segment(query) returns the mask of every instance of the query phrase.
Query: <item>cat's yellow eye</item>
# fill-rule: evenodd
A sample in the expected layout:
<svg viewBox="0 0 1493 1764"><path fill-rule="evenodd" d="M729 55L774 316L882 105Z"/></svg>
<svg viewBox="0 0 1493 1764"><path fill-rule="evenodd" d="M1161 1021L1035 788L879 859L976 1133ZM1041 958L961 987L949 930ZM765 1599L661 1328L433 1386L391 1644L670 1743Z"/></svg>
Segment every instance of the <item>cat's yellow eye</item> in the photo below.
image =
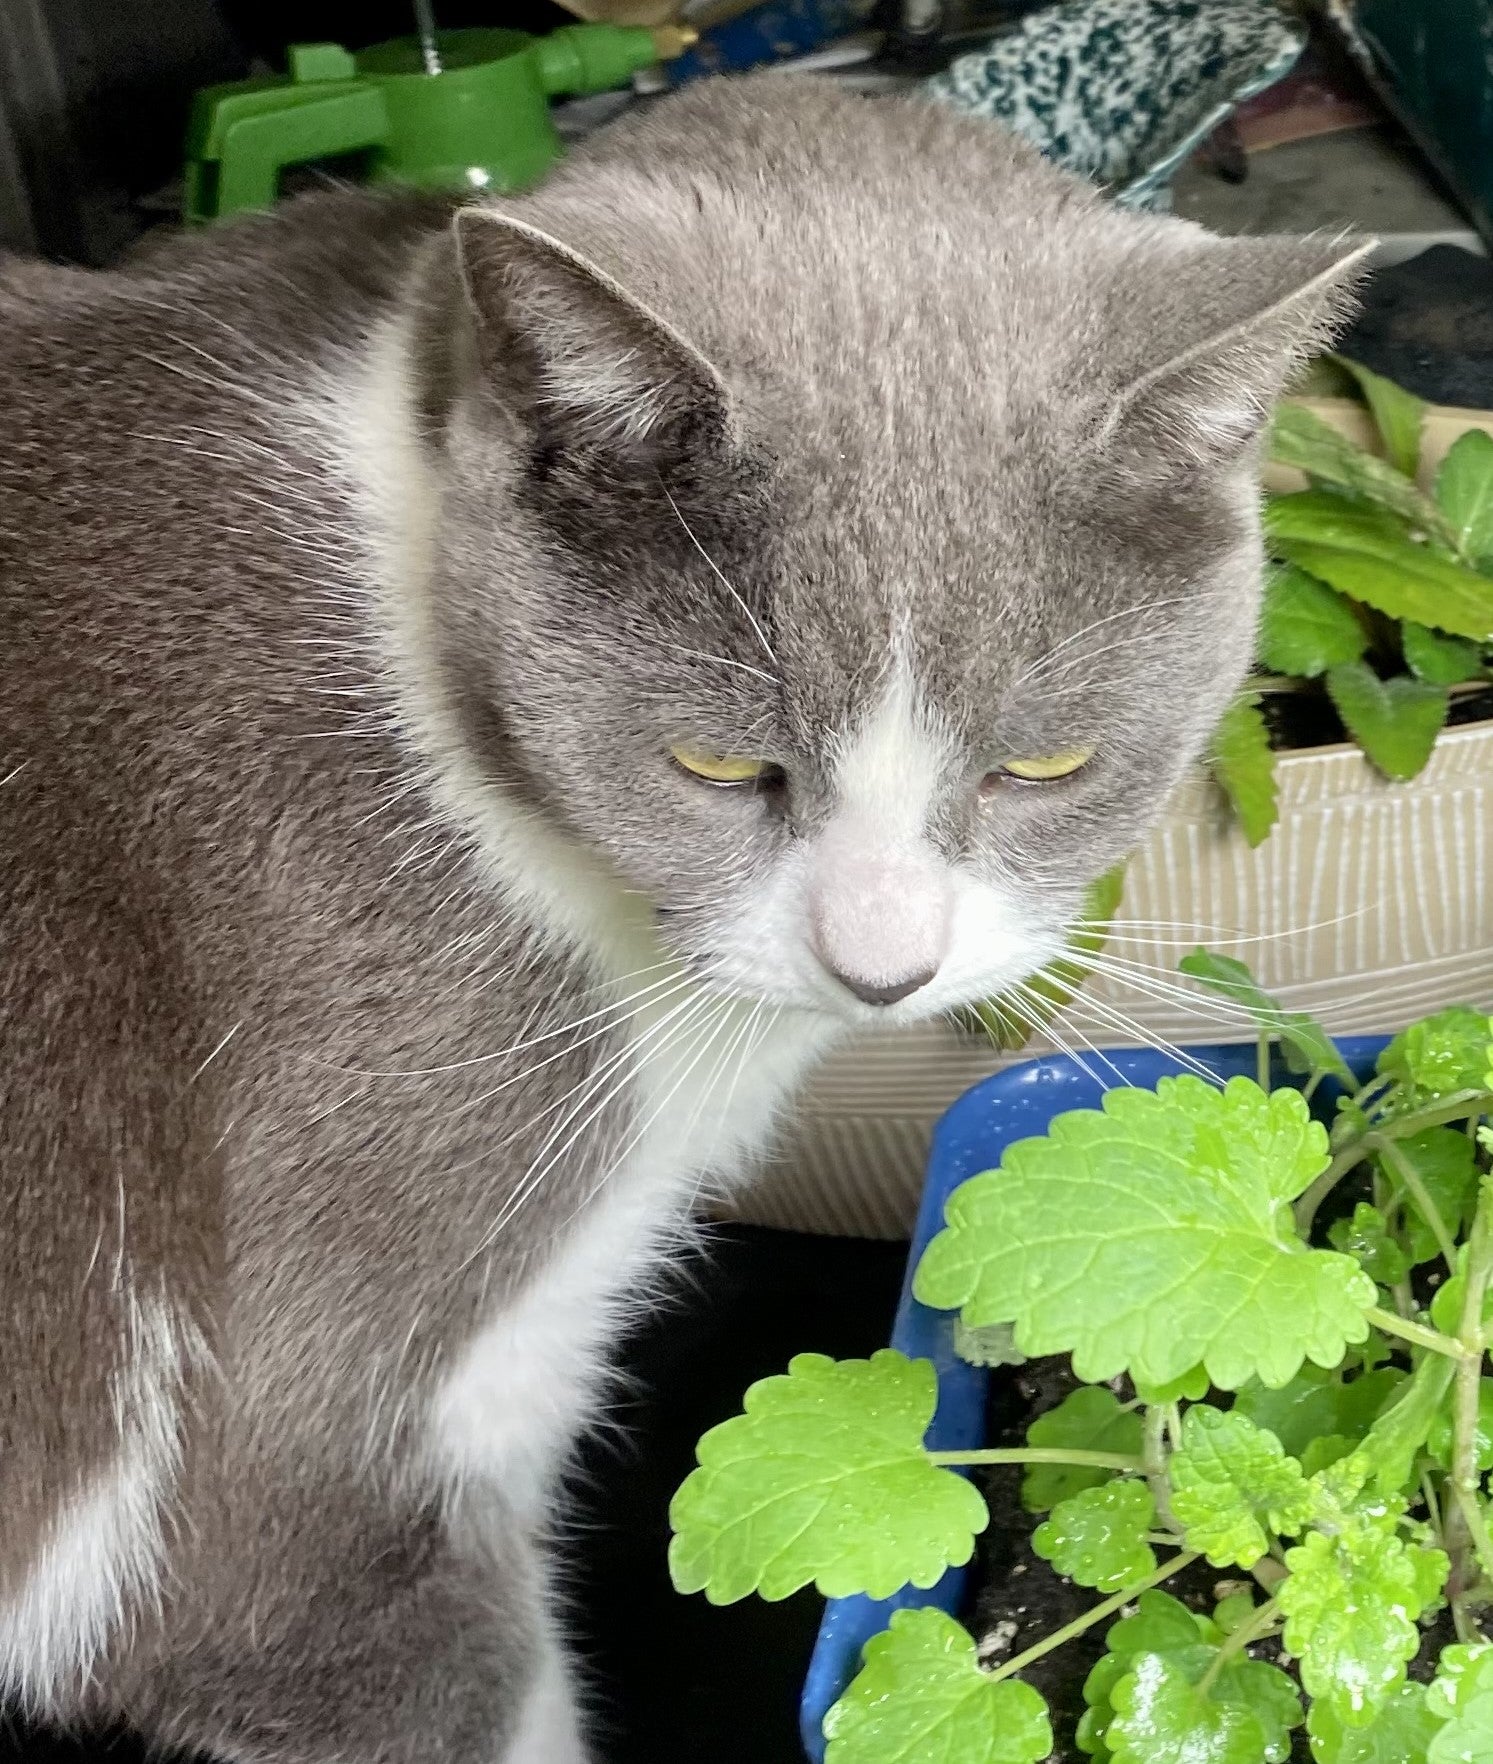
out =
<svg viewBox="0 0 1493 1764"><path fill-rule="evenodd" d="M692 775L704 781L719 785L745 785L760 782L777 775L779 769L770 762L759 758L716 754L687 745L674 745L670 751L675 762Z"/></svg>
<svg viewBox="0 0 1493 1764"><path fill-rule="evenodd" d="M1060 780L1077 772L1093 758L1094 749L1090 746L1081 746L1062 750L1049 755L1005 761L1000 769L1004 774L1024 782L1048 782Z"/></svg>

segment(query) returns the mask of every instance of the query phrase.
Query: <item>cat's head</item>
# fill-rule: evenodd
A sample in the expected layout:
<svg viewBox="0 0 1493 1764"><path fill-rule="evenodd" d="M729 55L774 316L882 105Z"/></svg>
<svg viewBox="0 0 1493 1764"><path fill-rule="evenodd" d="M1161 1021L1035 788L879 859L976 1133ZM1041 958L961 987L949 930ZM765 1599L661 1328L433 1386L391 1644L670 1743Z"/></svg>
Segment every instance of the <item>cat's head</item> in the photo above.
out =
<svg viewBox="0 0 1493 1764"><path fill-rule="evenodd" d="M923 1016L997 993L1056 954L1091 882L1138 842L1201 747L1248 666L1261 568L1255 463L1264 416L1294 361L1326 335L1360 255L1336 243L1216 239L1180 222L1124 216L984 123L778 77L699 89L612 136L529 201L458 217L448 297L425 333L421 401L444 481L437 603L441 669L469 759L652 902L665 943L725 990L864 1020Z"/></svg>

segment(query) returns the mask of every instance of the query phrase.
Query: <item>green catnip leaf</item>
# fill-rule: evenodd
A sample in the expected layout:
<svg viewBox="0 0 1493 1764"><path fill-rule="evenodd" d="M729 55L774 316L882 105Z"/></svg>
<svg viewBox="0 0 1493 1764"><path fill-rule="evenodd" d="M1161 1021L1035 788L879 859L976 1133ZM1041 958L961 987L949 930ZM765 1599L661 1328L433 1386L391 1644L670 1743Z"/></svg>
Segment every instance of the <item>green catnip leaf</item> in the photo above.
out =
<svg viewBox="0 0 1493 1764"><path fill-rule="evenodd" d="M1169 1594L1154 1589L1140 1595L1135 1614L1113 1624L1106 1639L1108 1649L1086 1679L1083 1692L1087 1708L1078 1733L1080 1748L1101 1759L1110 1757L1108 1735L1116 1712L1112 1700L1116 1686L1129 1675L1142 1657L1164 1658L1195 1686L1215 1664L1224 1635L1216 1622L1192 1612ZM1287 1675L1274 1666L1242 1657L1225 1661L1215 1673L1208 1695L1211 1701L1252 1711L1262 1727L1264 1749L1256 1756L1275 1764L1289 1756L1291 1730L1303 1721L1299 1694Z"/></svg>
<svg viewBox="0 0 1493 1764"><path fill-rule="evenodd" d="M1391 1287L1406 1277L1411 1265L1409 1254L1393 1236L1384 1214L1367 1202L1358 1202L1351 1217L1334 1221L1328 1232L1329 1241L1334 1248L1351 1255L1378 1284Z"/></svg>
<svg viewBox="0 0 1493 1764"><path fill-rule="evenodd" d="M1316 1504L1300 1463L1285 1454L1277 1438L1242 1414L1197 1404L1184 1415L1181 1446L1170 1459L1171 1509L1183 1527L1189 1548L1201 1550L1212 1565L1251 1568L1269 1552L1272 1534L1295 1535L1311 1520Z"/></svg>
<svg viewBox="0 0 1493 1764"><path fill-rule="evenodd" d="M1289 1574L1277 1594L1286 1619L1284 1642L1298 1660L1302 1685L1313 1698L1327 1702L1344 1726L1366 1726L1404 1679L1405 1667L1420 1646L1416 1620L1439 1593L1450 1564L1443 1552L1408 1544L1397 1534L1393 1512L1346 1512L1332 1532L1314 1531L1285 1553Z"/></svg>
<svg viewBox="0 0 1493 1764"><path fill-rule="evenodd" d="M1493 1693L1484 1692L1460 1706L1454 1718L1433 1737L1427 1750L1427 1764L1489 1764L1493 1759Z"/></svg>
<svg viewBox="0 0 1493 1764"><path fill-rule="evenodd" d="M1452 525L1435 501L1419 489L1412 476L1390 462L1364 450L1308 408L1285 401L1276 408L1269 440L1269 456L1273 462L1305 472L1316 484L1384 510L1449 548L1453 546Z"/></svg>
<svg viewBox="0 0 1493 1764"><path fill-rule="evenodd" d="M1324 676L1327 692L1347 731L1356 740L1375 767L1391 780L1404 781L1416 776L1427 763L1450 712L1447 688L1401 675L1381 680L1364 661L1334 665Z"/></svg>
<svg viewBox="0 0 1493 1764"><path fill-rule="evenodd" d="M1261 1764L1267 1756L1267 1730L1251 1707L1219 1700L1198 1688L1179 1661L1165 1655L1143 1654L1110 1693L1114 1714L1104 1737L1115 1764Z"/></svg>
<svg viewBox="0 0 1493 1764"><path fill-rule="evenodd" d="M1362 658L1368 647L1368 633L1350 604L1334 589L1290 565L1272 571L1266 581L1256 651L1259 662L1274 673L1313 679L1333 665Z"/></svg>
<svg viewBox="0 0 1493 1764"><path fill-rule="evenodd" d="M1493 635L1493 578L1483 576L1414 541L1399 518L1322 489L1270 499L1265 512L1266 537L1274 555L1394 619L1405 619L1483 642Z"/></svg>
<svg viewBox="0 0 1493 1764"><path fill-rule="evenodd" d="M1414 1372L1372 1424L1363 1442L1363 1453L1372 1466L1371 1483L1381 1497L1396 1495L1412 1483L1418 1456L1425 1445L1454 1377L1455 1363L1446 1355L1427 1353Z"/></svg>
<svg viewBox="0 0 1493 1764"><path fill-rule="evenodd" d="M1478 1172L1475 1147L1465 1133L1450 1127L1434 1127L1395 1141L1400 1157L1411 1164L1447 1231L1455 1240L1470 1221L1476 1201ZM1398 1166L1385 1156L1377 1160L1378 1168L1391 1193L1403 1202L1410 1259L1414 1266L1436 1258L1441 1252L1436 1237L1422 1213L1420 1203L1399 1178Z"/></svg>
<svg viewBox="0 0 1493 1764"><path fill-rule="evenodd" d="M1477 1469L1480 1473L1493 1469L1493 1380L1485 1377L1480 1380L1477 1418L1474 1433ZM1443 1403L1431 1423L1427 1437L1427 1448L1431 1457L1444 1468L1450 1468L1453 1445L1453 1420L1450 1403Z"/></svg>
<svg viewBox="0 0 1493 1764"><path fill-rule="evenodd" d="M1469 430L1454 442L1439 467L1435 484L1435 499L1450 524L1457 552L1477 569L1493 569L1493 438L1479 430Z"/></svg>
<svg viewBox="0 0 1493 1764"><path fill-rule="evenodd" d="M948 1566L966 1562L988 1517L982 1497L966 1479L929 1461L921 1445L937 1400L933 1365L885 1349L868 1360L835 1361L815 1353L796 1356L786 1374L759 1381L746 1392L745 1412L706 1432L697 1449L699 1464L676 1493L669 1513L674 1534L668 1559L676 1588L683 1592L704 1590L711 1603L726 1604L758 1591L766 1600L782 1599L812 1581L827 1598L862 1592L884 1598L905 1584L931 1587Z"/></svg>
<svg viewBox="0 0 1493 1764"><path fill-rule="evenodd" d="M1137 1412L1126 1412L1116 1396L1105 1386L1084 1385L1069 1393L1059 1404L1036 1419L1027 1431L1027 1443L1034 1447L1079 1449L1138 1455L1142 1448L1143 1421ZM1035 1464L1026 1469L1022 1485L1022 1503L1031 1512L1045 1511L1088 1488L1101 1485L1110 1479L1114 1472L1078 1465Z"/></svg>
<svg viewBox="0 0 1493 1764"><path fill-rule="evenodd" d="M978 1665L975 1641L952 1617L932 1607L895 1611L887 1630L866 1643L863 1668L825 1718L826 1764L931 1764L940 1759L961 1764L1036 1764L1051 1753L1053 1737L1046 1706L1037 1690L1015 1678L994 1682Z"/></svg>
<svg viewBox="0 0 1493 1764"><path fill-rule="evenodd" d="M1413 479L1419 467L1422 425L1427 407L1426 402L1393 382L1345 356L1333 354L1332 362L1352 376L1371 411L1390 462L1398 470Z"/></svg>
<svg viewBox="0 0 1493 1764"><path fill-rule="evenodd" d="M1403 621L1401 628L1401 638L1406 664L1417 678L1435 684L1449 686L1481 678L1486 674L1481 646L1466 639L1446 636L1411 621Z"/></svg>
<svg viewBox="0 0 1493 1764"><path fill-rule="evenodd" d="M1454 1006L1419 1021L1395 1037L1379 1058L1376 1069L1379 1074L1392 1079L1399 1088L1404 1106L1413 1107L1467 1090L1476 1090L1486 1086L1490 1018L1471 1006Z"/></svg>
<svg viewBox="0 0 1493 1764"><path fill-rule="evenodd" d="M1222 1092L1193 1076L1163 1079L1155 1091L1116 1088L1098 1111L1075 1111L1055 1118L1047 1137L1019 1142L1008 1149L999 1172L972 1178L950 1196L946 1225L926 1250L914 1281L919 1298L936 1308L961 1309L968 1324L1014 1321L1018 1346L1031 1355L1070 1353L1080 1378L1099 1383L1127 1370L1150 1386L1164 1383L1203 1363L1214 1386L1234 1390L1253 1376L1270 1385L1286 1384L1307 1357L1332 1366L1369 1330L1363 1314L1378 1300L1375 1286L1348 1256L1303 1246L1288 1206L1327 1164L1327 1135L1294 1089L1266 1094L1249 1079L1234 1078Z"/></svg>
<svg viewBox="0 0 1493 1764"><path fill-rule="evenodd" d="M1493 1693L1493 1643L1452 1643L1442 1650L1437 1665L1437 1674L1427 1692L1428 1708L1441 1719L1449 1719L1475 1696Z"/></svg>
<svg viewBox="0 0 1493 1764"><path fill-rule="evenodd" d="M962 1359L973 1365L988 1368L1025 1364L1027 1357L1014 1346L1014 1334L1009 1324L997 1325L974 1331L957 1320L955 1331L955 1350Z"/></svg>
<svg viewBox="0 0 1493 1764"><path fill-rule="evenodd" d="M1329 1075L1351 1085L1353 1076L1326 1030L1307 1014L1287 1011L1258 984L1248 966L1236 958L1220 955L1200 947L1181 959L1179 970L1248 1011L1261 1029L1278 1038L1288 1069L1299 1075Z"/></svg>
<svg viewBox="0 0 1493 1764"><path fill-rule="evenodd" d="M1037 1554L1050 1562L1056 1571L1079 1584L1112 1594L1155 1571L1157 1559L1146 1537L1156 1523L1155 1504L1147 1484L1134 1480L1116 1480L1081 1492L1055 1505L1050 1518L1034 1530L1032 1544Z"/></svg>
<svg viewBox="0 0 1493 1764"><path fill-rule="evenodd" d="M1416 1683L1405 1683L1379 1706L1370 1724L1360 1727L1345 1725L1330 1702L1315 1702L1308 1713L1307 1727L1316 1764L1426 1764L1428 1746L1443 1722L1428 1708L1426 1686Z"/></svg>
<svg viewBox="0 0 1493 1764"><path fill-rule="evenodd" d="M1262 843L1278 819L1277 787L1274 756L1256 693L1238 697L1226 711L1213 736L1210 752L1213 775L1228 797L1251 846Z"/></svg>

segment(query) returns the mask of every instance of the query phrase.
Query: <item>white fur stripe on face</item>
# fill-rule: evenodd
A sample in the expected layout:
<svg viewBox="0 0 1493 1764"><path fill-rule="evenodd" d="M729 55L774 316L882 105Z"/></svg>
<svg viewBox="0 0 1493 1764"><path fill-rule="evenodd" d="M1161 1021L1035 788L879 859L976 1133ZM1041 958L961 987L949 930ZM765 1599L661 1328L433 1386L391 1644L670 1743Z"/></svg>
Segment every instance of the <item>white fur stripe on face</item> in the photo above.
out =
<svg viewBox="0 0 1493 1764"><path fill-rule="evenodd" d="M13 1599L0 1606L0 1690L39 1714L68 1703L90 1676L112 1635L142 1603L156 1598L165 1554L163 1509L170 1500L180 1459L179 1418L181 1387L189 1362L206 1354L195 1329L180 1322L162 1300L131 1300L128 1358L115 1383L113 1404L120 1443L114 1461L58 1513L28 1576Z"/></svg>
<svg viewBox="0 0 1493 1764"><path fill-rule="evenodd" d="M953 894L948 864L929 842L927 831L936 800L957 758L954 742L919 690L904 650L897 650L876 708L841 746L834 774L837 809L814 850L809 903L813 942L821 962L836 975L870 986L892 986L937 971L947 950Z"/></svg>

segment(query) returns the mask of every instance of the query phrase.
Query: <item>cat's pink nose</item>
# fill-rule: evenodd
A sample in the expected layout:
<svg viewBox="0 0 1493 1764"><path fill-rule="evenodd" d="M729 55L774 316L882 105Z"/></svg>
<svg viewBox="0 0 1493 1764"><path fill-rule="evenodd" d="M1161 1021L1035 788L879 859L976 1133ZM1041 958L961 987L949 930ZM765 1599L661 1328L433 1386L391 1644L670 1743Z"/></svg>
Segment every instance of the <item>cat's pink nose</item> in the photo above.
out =
<svg viewBox="0 0 1493 1764"><path fill-rule="evenodd" d="M850 992L867 1004L878 1006L885 1006L898 1002L924 987L936 977L937 967L928 967L897 981L878 983L864 981L827 965L827 971Z"/></svg>

